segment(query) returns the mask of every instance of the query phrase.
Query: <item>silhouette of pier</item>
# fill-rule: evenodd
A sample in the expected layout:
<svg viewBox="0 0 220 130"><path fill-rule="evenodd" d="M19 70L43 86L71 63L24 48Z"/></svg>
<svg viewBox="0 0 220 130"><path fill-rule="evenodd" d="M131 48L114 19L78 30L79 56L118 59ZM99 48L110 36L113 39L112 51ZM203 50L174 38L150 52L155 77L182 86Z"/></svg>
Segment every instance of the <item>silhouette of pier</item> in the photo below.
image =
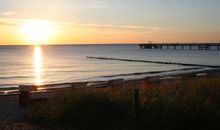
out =
<svg viewBox="0 0 220 130"><path fill-rule="evenodd" d="M140 48L143 49L167 49L182 50L220 50L220 43L150 43L152 42L144 44L139 44Z"/></svg>

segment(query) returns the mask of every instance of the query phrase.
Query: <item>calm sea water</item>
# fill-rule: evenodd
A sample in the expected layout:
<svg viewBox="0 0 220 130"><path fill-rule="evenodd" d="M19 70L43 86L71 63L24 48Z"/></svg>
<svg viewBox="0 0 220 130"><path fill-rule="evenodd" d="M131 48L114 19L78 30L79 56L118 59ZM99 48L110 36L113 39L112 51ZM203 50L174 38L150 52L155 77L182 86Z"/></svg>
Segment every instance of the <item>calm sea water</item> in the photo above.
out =
<svg viewBox="0 0 220 130"><path fill-rule="evenodd" d="M117 58L122 58L144 60L161 61L165 61L187 63L201 64L212 65L220 65L220 51L206 51L192 50L194 51L186 50L155 50L139 49L139 45L67 45L62 46L0 46L0 90L5 88L18 87L18 84L42 84L57 83L68 82L81 81L102 80L106 80L107 77L102 77L104 76L142 72L161 71L186 68L185 66L173 65L168 65L145 63L137 63L118 61L107 61L103 60L87 59L86 56L97 56Z"/></svg>

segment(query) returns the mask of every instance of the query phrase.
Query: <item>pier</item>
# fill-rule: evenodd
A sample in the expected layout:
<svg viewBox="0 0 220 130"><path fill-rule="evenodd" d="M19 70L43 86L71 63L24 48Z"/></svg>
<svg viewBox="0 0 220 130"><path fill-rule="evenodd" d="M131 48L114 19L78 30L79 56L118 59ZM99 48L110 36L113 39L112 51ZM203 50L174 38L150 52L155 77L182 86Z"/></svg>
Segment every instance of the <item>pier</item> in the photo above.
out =
<svg viewBox="0 0 220 130"><path fill-rule="evenodd" d="M144 44L139 44L140 48L143 49L165 49L169 50L167 49L180 50L220 50L220 43L148 43Z"/></svg>

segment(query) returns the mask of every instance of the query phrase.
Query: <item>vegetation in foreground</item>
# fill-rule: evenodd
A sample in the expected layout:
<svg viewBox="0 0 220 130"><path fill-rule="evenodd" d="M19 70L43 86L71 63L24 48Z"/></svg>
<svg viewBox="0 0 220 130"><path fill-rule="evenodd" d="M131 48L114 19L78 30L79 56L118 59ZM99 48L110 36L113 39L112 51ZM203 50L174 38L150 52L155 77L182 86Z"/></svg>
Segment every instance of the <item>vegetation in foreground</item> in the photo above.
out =
<svg viewBox="0 0 220 130"><path fill-rule="evenodd" d="M86 130L91 129L102 130L127 130L166 129L170 130L183 129L220 129L220 77L206 77L203 78L179 79L171 82L169 81L164 81L160 83L151 84L140 90L139 117L136 116L134 108L133 90L123 89L107 89L93 90L90 92L77 91L67 98L61 97L48 103L43 103L33 106L29 109L27 118L30 123L41 128L50 129L63 129Z"/></svg>

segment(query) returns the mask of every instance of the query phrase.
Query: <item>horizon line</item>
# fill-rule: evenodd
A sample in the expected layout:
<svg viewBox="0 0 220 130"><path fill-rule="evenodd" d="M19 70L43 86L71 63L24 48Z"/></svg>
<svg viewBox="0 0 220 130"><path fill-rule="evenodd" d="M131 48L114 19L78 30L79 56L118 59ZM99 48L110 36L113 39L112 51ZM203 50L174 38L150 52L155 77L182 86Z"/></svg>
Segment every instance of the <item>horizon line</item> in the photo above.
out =
<svg viewBox="0 0 220 130"><path fill-rule="evenodd" d="M220 40L219 42L204 42L198 41L200 42L193 41L195 42L147 42L131 43L57 43L49 44L51 43L47 44L16 44L12 43L11 45L11 43L7 44L0 44L0 46L49 46L53 45L51 46L62 45L127 45L125 44L129 45L128 44L132 45L133 43L133 45L146 44L175 44L173 43L178 44L184 44L182 43L188 44L192 43L197 44L220 44Z"/></svg>

